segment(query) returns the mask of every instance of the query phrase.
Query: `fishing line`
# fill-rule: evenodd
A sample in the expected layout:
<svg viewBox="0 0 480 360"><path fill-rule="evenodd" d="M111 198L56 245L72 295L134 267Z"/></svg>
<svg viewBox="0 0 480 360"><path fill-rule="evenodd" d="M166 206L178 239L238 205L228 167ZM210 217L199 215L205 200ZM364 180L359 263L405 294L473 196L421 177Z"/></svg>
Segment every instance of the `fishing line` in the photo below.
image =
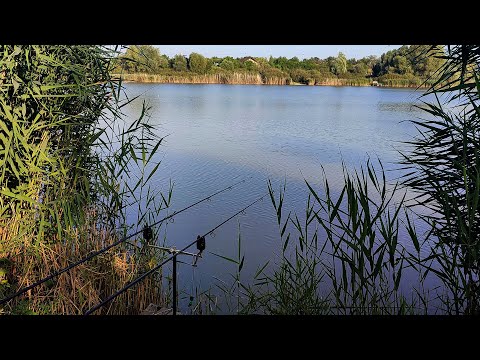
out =
<svg viewBox="0 0 480 360"><path fill-rule="evenodd" d="M269 194L267 193L262 196L256 200L234 214L222 222L206 233L202 236L197 236L197 238L192 242L159 264L139 277L98 304L85 312L84 315L88 315L92 313L111 301L121 294L141 281L145 278L159 269L168 262L178 255L178 253L183 252L193 245L203 240L204 245L204 238L209 235L239 214L252 206L263 199L263 198Z"/></svg>
<svg viewBox="0 0 480 360"><path fill-rule="evenodd" d="M1 305L19 296L43 283L50 280L75 267L105 252L119 244L128 240L136 235L141 233L145 230L142 229L111 244L100 250L94 252L82 259L50 275L28 286L5 298L0 300L0 305ZM149 226L149 228L157 225L169 219L173 219L173 217L205 201L210 198L230 189L244 182L251 177L250 177L237 182L232 185L228 186L223 189L188 206L165 217Z"/></svg>

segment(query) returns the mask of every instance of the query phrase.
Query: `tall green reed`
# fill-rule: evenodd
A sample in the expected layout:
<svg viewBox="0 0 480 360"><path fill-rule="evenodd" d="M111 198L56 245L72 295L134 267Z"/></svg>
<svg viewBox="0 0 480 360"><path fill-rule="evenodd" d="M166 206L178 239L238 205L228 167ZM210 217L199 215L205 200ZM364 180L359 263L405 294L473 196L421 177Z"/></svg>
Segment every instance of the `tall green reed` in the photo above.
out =
<svg viewBox="0 0 480 360"><path fill-rule="evenodd" d="M410 151L402 154L404 167L410 171L403 179L403 183L418 194L410 206L412 208L421 207L429 209L431 213L421 214L421 218L432 230L432 236L428 244L430 255L419 260L417 264L441 279L448 291L442 299L448 313L463 314L478 314L480 310L479 262L480 258L480 209L479 205L480 183L479 133L480 127L479 95L480 85L478 74L479 47L462 45L448 48L445 65L439 70L439 79L427 93L435 97L435 102L424 101L422 109L431 116L426 120L413 122L417 127L419 134L414 140L408 143L411 147Z"/></svg>
<svg viewBox="0 0 480 360"><path fill-rule="evenodd" d="M397 184L391 187L387 184L383 167L378 172L369 161L366 167L349 174L344 166L344 185L338 192L333 193L326 176L321 193L306 182L309 192L304 215L288 213L285 217L284 202L286 184L281 187L276 197L270 181L268 185L272 203L276 214L282 246L282 251L278 260L271 266L267 263L260 267L256 273L253 285L244 286L243 313L289 314L389 314L426 313L428 305L423 296L423 285L420 279L408 295L404 295L401 288L402 275L407 264L405 247L399 240L399 232L405 212L405 193L400 192Z"/></svg>
<svg viewBox="0 0 480 360"><path fill-rule="evenodd" d="M48 248L55 248L58 256L81 257L93 249L104 246L120 235L116 230L119 225L124 225L127 211L132 209L132 204L137 204L138 214L136 228L150 221L170 204L172 187L160 200L158 191L148 184L160 166L152 161L163 139L156 134L148 121L148 107L144 104L138 119L127 126L123 119L122 108L133 100L124 94L121 79L111 76L114 61L119 50L100 46L35 45L31 46L1 45L0 50L0 181L0 257L8 266L8 287L4 284L2 292L6 293L44 276L59 266ZM139 258L136 251L119 246L117 254L128 254L125 261L135 264L133 273L150 263L150 256ZM102 293L119 285L108 279L96 279L105 288L97 290ZM132 185L131 173L141 173ZM30 299L36 301L40 297L28 293ZM43 287L39 293L49 293L50 289ZM70 311L77 311L81 304L76 304ZM98 233L106 236L90 236Z"/></svg>

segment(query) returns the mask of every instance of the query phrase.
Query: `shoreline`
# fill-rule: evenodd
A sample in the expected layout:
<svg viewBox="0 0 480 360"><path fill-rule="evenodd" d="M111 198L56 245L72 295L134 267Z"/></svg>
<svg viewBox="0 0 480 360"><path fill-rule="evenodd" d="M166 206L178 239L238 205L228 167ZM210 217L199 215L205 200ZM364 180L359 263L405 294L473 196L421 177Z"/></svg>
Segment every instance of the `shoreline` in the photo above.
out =
<svg viewBox="0 0 480 360"><path fill-rule="evenodd" d="M343 85L321 84L317 84L311 85L299 83L291 84L262 84L240 83L228 83L196 82L172 82L152 81L148 81L128 80L122 79L122 83L145 84L157 84L180 85L186 85L184 84L193 85L234 85L257 86L289 86L294 87L298 86L313 87L322 87L326 86L335 87L366 87L383 88L390 89L394 88L403 89L425 89L429 86L402 86L398 85L394 86L386 85L377 86L371 85Z"/></svg>
<svg viewBox="0 0 480 360"><path fill-rule="evenodd" d="M160 81L150 80L128 79L122 78L123 83L151 84L171 84L182 85L186 84L193 85L255 85L259 86L263 85L268 86L309 86L313 87L318 86L346 87L373 87L384 88L415 89L425 89L429 86L407 85L383 85L361 84L355 84L351 83L345 84L336 84L328 82L315 84L309 84L297 83L293 82L286 84L264 83L257 83L235 82L220 82L204 81L204 82L196 80L197 81L187 81L180 79L176 81Z"/></svg>

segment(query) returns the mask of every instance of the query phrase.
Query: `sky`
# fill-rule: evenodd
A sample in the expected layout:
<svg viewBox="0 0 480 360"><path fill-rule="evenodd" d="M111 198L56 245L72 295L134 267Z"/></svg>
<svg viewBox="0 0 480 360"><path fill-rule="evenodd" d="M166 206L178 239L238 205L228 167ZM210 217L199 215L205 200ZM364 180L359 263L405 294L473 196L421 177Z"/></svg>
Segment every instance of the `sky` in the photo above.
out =
<svg viewBox="0 0 480 360"><path fill-rule="evenodd" d="M343 52L347 58L354 58L358 59L366 56L373 55L379 56L383 53L400 47L402 45L156 45L160 50L161 53L171 57L177 54L188 55L193 52L199 53L207 57L220 57L231 56L235 58L247 56L260 57L264 57L268 58L270 55L274 57L284 56L290 58L296 56L300 59L315 57L323 59L332 56L337 56L339 52Z"/></svg>

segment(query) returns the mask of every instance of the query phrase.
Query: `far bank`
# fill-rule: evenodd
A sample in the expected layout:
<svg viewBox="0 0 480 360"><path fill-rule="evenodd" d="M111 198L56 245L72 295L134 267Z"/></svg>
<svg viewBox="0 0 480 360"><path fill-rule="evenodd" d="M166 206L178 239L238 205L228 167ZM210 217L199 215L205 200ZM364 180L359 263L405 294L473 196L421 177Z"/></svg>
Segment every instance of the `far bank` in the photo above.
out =
<svg viewBox="0 0 480 360"><path fill-rule="evenodd" d="M387 75L376 78L335 78L313 79L305 79L301 82L295 82L291 78L274 76L270 77L263 76L259 73L240 72L228 73L204 74L195 74L183 72L179 74L159 74L133 73L115 74L126 82L151 83L182 84L220 84L243 85L288 85L329 86L373 86L386 87L409 88L417 88L428 87L428 84L423 80L415 77L405 78Z"/></svg>

